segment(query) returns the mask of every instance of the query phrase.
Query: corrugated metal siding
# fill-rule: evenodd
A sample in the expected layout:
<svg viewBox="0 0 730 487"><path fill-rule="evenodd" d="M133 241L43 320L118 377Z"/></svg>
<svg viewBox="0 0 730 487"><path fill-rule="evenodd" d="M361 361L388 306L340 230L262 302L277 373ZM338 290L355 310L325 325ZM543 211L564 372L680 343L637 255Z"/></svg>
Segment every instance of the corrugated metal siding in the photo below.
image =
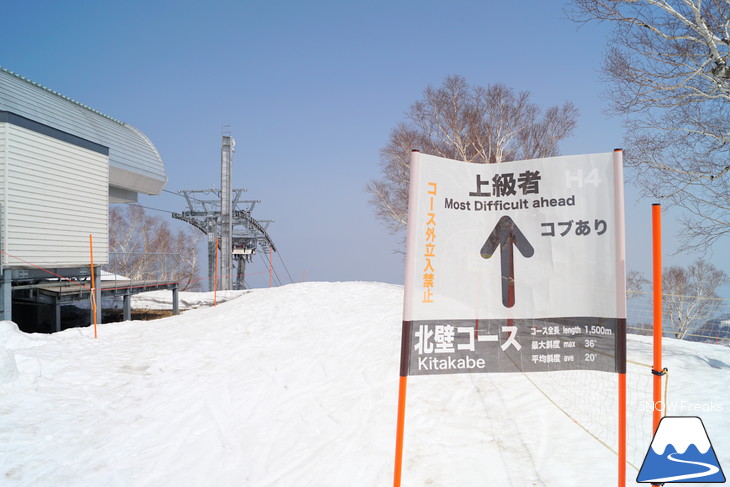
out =
<svg viewBox="0 0 730 487"><path fill-rule="evenodd" d="M0 67L0 109L14 113L105 146L109 147L110 181L111 185L134 191L150 194L159 194L167 180L164 164L154 145L140 132L132 126L113 119L14 74ZM131 172L135 177L128 177Z"/></svg>
<svg viewBox="0 0 730 487"><path fill-rule="evenodd" d="M104 155L13 125L5 125L6 140L5 168L10 184L6 184L3 205L7 207L6 216L7 253L38 266L69 267L89 265L89 234L94 236L94 264L105 264L108 259L108 161ZM8 258L7 267L28 267L24 262L14 258Z"/></svg>
<svg viewBox="0 0 730 487"><path fill-rule="evenodd" d="M6 237L5 228L6 213L5 196L5 180L6 166L5 162L6 144L6 139L7 123L0 123L0 248L5 251L5 241ZM5 266L7 261L7 257L5 253L0 253L0 265Z"/></svg>

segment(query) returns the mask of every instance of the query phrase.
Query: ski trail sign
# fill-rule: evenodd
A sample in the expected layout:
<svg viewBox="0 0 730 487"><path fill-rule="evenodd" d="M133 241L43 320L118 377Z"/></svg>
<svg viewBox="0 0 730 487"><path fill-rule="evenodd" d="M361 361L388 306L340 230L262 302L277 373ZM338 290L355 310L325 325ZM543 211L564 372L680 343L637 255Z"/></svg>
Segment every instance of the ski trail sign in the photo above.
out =
<svg viewBox="0 0 730 487"><path fill-rule="evenodd" d="M568 156L493 164L471 164L414 152L411 157L409 195L407 248L394 477L394 487L400 487L403 457L407 381L408 375L566 370L579 369L618 373L618 486L625 486L626 354L626 311L622 152L618 150L611 153Z"/></svg>
<svg viewBox="0 0 730 487"><path fill-rule="evenodd" d="M618 372L625 357L625 289L623 207L623 182L620 152L487 164L466 163L418 153L412 156L401 368L401 376L458 373L535 371L582 369Z"/></svg>

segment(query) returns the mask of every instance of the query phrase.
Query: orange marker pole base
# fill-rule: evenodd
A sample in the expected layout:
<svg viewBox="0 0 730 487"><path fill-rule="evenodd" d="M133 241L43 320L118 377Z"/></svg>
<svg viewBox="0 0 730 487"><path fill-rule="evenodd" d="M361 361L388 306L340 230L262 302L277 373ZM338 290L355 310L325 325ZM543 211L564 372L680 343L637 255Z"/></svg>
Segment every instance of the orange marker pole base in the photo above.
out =
<svg viewBox="0 0 730 487"><path fill-rule="evenodd" d="M89 235L90 251L90 260L91 282L91 290L90 292L92 308L93 320L94 338L98 338L97 329L97 308L96 297L95 280L95 276L93 254L93 238L92 234Z"/></svg>
<svg viewBox="0 0 730 487"><path fill-rule="evenodd" d="M215 307L217 304L217 288L218 280L219 258L219 238L216 238L215 249L215 261L214 280L213 284L214 288L214 295L213 306Z"/></svg>
<svg viewBox="0 0 730 487"><path fill-rule="evenodd" d="M399 383L399 392L397 418L396 449L395 456L394 483L393 482L394 487L400 487L401 483L403 448L405 413L406 398L407 376L400 376Z"/></svg>
<svg viewBox="0 0 730 487"><path fill-rule="evenodd" d="M627 402L626 373L618 373L618 402L619 404L618 419L618 487L626 487L627 442L626 424L627 410L626 406Z"/></svg>

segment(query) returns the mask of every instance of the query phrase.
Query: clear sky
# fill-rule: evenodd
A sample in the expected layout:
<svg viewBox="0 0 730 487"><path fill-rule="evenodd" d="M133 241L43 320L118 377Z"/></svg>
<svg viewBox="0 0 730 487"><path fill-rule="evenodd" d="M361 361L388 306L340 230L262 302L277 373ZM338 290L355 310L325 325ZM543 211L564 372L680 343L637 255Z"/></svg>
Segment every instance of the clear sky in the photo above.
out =
<svg viewBox="0 0 730 487"><path fill-rule="evenodd" d="M606 102L599 71L609 26L594 24L580 26L565 18L562 1L528 0L517 2L473 0L343 1L157 1L153 0L101 1L4 0L0 65L142 130L157 146L167 167L170 191L219 187L220 137L225 125L237 141L232 186L248 188L245 198L262 200L253 213L256 218L276 220L268 229L293 280L368 280L403 283L403 257L395 253L400 237L391 235L374 217L364 185L379 174L379 153L392 129L428 85L439 85L447 75L459 74L472 84L504 83L518 91L530 90L533 101L544 107L572 100L580 112L576 134L561 145L561 154L607 152L622 146L623 123L605 115ZM627 267L651 274L651 201L640 199L634 187L627 187ZM664 264L688 265L696 256L677 252L675 212L664 213ZM184 200L165 192L161 196L141 197L140 204L170 212L184 210ZM711 261L730 274L727 239L716 246ZM249 267L249 281L253 286L269 285L263 261ZM282 282L290 281L278 258L273 259ZM730 297L728 286L720 294Z"/></svg>

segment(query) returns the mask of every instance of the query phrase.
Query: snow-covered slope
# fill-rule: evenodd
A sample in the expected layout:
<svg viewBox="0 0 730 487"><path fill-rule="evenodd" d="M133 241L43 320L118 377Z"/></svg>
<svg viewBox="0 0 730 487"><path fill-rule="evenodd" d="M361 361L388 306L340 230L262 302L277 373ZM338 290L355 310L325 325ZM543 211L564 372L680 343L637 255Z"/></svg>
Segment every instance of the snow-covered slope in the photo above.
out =
<svg viewBox="0 0 730 487"><path fill-rule="evenodd" d="M377 283L304 283L279 288L255 290L216 307L190 310L182 315L156 321L101 325L96 341L90 329L70 329L54 335L23 335L11 322L0 322L0 486L389 486L392 482L403 287ZM615 485L616 458L540 395L522 374L488 374L409 378L403 486L550 486ZM696 411L703 419L721 463L730 464L730 396L730 348L673 341L666 346L665 360L672 373L670 388L679 400L720 405L725 411ZM645 359L651 346L644 336L630 340L630 353Z"/></svg>

